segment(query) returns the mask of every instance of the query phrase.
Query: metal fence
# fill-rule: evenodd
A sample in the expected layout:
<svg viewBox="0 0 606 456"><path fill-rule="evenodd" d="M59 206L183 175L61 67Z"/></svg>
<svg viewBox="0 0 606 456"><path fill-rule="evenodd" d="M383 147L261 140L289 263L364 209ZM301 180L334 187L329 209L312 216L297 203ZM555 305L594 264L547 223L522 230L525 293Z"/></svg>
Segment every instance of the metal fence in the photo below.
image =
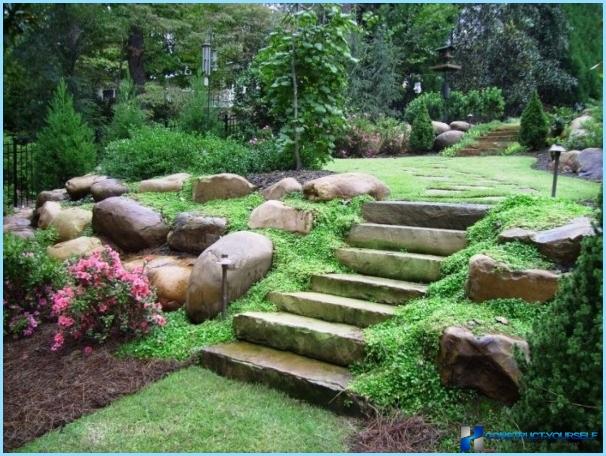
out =
<svg viewBox="0 0 606 456"><path fill-rule="evenodd" d="M37 191L34 181L33 148L30 143L29 138L12 136L4 136L3 145L3 184L4 206L22 207L27 206L34 201Z"/></svg>
<svg viewBox="0 0 606 456"><path fill-rule="evenodd" d="M224 133L226 137L236 133L238 125L237 117L232 114L227 113L223 113L220 117L224 124Z"/></svg>

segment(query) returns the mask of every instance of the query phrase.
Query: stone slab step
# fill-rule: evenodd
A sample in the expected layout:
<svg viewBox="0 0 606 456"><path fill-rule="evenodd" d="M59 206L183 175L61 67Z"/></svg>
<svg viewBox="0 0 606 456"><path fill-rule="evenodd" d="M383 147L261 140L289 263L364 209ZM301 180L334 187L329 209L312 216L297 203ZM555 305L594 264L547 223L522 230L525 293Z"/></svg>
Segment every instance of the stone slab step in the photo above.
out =
<svg viewBox="0 0 606 456"><path fill-rule="evenodd" d="M326 274L324 275L313 275L311 281L311 289L318 292L353 298L362 299L380 303L395 305L402 304L410 300L424 296L427 290L427 286L422 284L379 277L355 274Z"/></svg>
<svg viewBox="0 0 606 456"><path fill-rule="evenodd" d="M395 279L416 282L432 282L440 279L440 267L444 257L424 254L396 252L372 249L352 248L342 248L336 250L336 256L341 263L362 274Z"/></svg>
<svg viewBox="0 0 606 456"><path fill-rule="evenodd" d="M281 350L291 351L301 355L338 365L346 366L363 358L365 344L361 328L339 323L333 323L289 313L277 312L245 312L234 317L233 324L237 338L243 340Z"/></svg>
<svg viewBox="0 0 606 456"><path fill-rule="evenodd" d="M365 327L382 322L390 318L395 314L394 306L328 294L313 292L281 293L273 292L269 294L268 299L277 306L280 311L287 312L331 322L342 323L359 327Z"/></svg>
<svg viewBox="0 0 606 456"><path fill-rule="evenodd" d="M486 205L422 202L392 201L377 201L366 203L363 207L363 216L366 221L372 223L395 225L417 226L458 230L464 230L485 216L490 207Z"/></svg>
<svg viewBox="0 0 606 456"><path fill-rule="evenodd" d="M200 351L199 358L203 366L225 377L253 383L261 383L284 392L296 398L305 400L341 413L359 415L365 410L365 402L347 389L352 377L346 368L315 360L291 353L240 341L205 348Z"/></svg>
<svg viewBox="0 0 606 456"><path fill-rule="evenodd" d="M466 232L462 230L456 230L409 226L377 224L373 223L362 223L353 227L348 236L348 243L353 246L380 249L404 250L415 253L423 253L447 256L464 248L466 244ZM463 191L461 188L456 191Z"/></svg>

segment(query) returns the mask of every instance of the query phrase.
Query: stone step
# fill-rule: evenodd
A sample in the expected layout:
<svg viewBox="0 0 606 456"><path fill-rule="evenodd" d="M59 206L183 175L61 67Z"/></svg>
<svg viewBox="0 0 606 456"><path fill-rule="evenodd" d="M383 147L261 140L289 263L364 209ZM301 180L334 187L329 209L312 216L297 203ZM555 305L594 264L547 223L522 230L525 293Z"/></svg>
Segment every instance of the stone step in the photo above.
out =
<svg viewBox="0 0 606 456"><path fill-rule="evenodd" d="M359 327L367 327L385 321L395 314L394 306L328 294L313 292L281 293L273 292L269 294L268 299L277 306L280 311L287 312L331 322L342 323Z"/></svg>
<svg viewBox="0 0 606 456"><path fill-rule="evenodd" d="M376 201L367 203L363 207L363 216L366 222L381 224L414 226L460 230L464 230L485 216L490 208L488 205L421 202L393 201Z"/></svg>
<svg viewBox="0 0 606 456"><path fill-rule="evenodd" d="M466 232L462 230L456 230L409 226L377 224L373 223L362 223L353 227L348 236L348 243L353 246L380 249L404 250L415 253L423 253L447 256L464 248L466 244Z"/></svg>
<svg viewBox="0 0 606 456"><path fill-rule="evenodd" d="M267 346L281 350L291 351L298 354L334 364L346 366L363 358L364 348L363 332L359 327L338 323L333 323L289 313L277 312L245 312L234 317L233 325L238 339Z"/></svg>
<svg viewBox="0 0 606 456"><path fill-rule="evenodd" d="M200 363L205 367L225 377L253 383L261 383L284 392L296 398L308 401L340 413L360 415L366 407L364 401L347 389L352 377L346 368L315 360L291 353L240 341L204 348L199 352Z"/></svg>
<svg viewBox="0 0 606 456"><path fill-rule="evenodd" d="M327 274L325 275L313 275L311 281L311 289L318 292L353 298L363 299L375 302L396 305L402 304L410 300L424 296L427 290L427 286L422 284L385 278L354 274Z"/></svg>
<svg viewBox="0 0 606 456"><path fill-rule="evenodd" d="M440 267L444 257L417 253L406 253L372 249L350 248L341 248L336 250L336 255L340 262L357 272L362 274L415 282L432 282L440 279Z"/></svg>

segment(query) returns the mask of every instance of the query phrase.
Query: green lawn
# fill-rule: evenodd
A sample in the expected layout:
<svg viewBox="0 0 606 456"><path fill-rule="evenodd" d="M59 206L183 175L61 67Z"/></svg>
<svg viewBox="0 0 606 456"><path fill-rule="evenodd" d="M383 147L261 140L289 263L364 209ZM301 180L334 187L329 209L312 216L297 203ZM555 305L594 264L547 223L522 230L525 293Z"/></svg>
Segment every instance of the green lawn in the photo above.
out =
<svg viewBox="0 0 606 456"><path fill-rule="evenodd" d="M191 367L177 372L133 395L125 397L100 410L45 435L20 448L20 452L347 452L347 439L356 428L356 422L290 398L277 391L258 385L252 385L225 379L199 367Z"/></svg>
<svg viewBox="0 0 606 456"><path fill-rule="evenodd" d="M450 158L439 156L415 156L411 157L367 159L337 159L327 165L326 169L337 172L364 172L374 175L388 185L391 190L391 199L437 201L463 201L483 203L497 202L498 198L519 193L550 196L553 174L530 168L536 158L525 156L512 156L460 157ZM600 184L575 178L559 176L557 196L565 199L580 200L594 199L597 194ZM444 189L452 190L442 195Z"/></svg>

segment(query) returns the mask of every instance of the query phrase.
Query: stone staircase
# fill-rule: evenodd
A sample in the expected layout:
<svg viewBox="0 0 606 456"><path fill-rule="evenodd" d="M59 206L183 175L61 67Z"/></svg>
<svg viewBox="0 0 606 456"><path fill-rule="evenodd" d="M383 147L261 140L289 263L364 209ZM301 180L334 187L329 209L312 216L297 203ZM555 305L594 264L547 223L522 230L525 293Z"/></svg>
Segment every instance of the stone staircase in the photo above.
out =
<svg viewBox="0 0 606 456"><path fill-rule="evenodd" d="M485 135L480 137L471 145L458 151L456 156L470 156L493 155L498 155L510 145L513 143L518 141L519 129L519 125L515 124L505 124L491 131Z"/></svg>
<svg viewBox="0 0 606 456"><path fill-rule="evenodd" d="M278 307L278 312L246 312L235 316L233 323L237 341L206 348L201 351L201 361L204 366L226 377L267 384L291 395L345 413L361 413L365 408L364 401L347 389L351 376L346 366L363 359L365 346L363 328L382 322L395 314L395 306L425 295L428 283L439 279L442 259L465 247L465 229L484 216L490 206L389 201L367 203L362 210L366 222L353 227L348 237L349 246L336 250L337 259L356 273L315 275L311 278L311 291L287 293L271 292L267 298Z"/></svg>

